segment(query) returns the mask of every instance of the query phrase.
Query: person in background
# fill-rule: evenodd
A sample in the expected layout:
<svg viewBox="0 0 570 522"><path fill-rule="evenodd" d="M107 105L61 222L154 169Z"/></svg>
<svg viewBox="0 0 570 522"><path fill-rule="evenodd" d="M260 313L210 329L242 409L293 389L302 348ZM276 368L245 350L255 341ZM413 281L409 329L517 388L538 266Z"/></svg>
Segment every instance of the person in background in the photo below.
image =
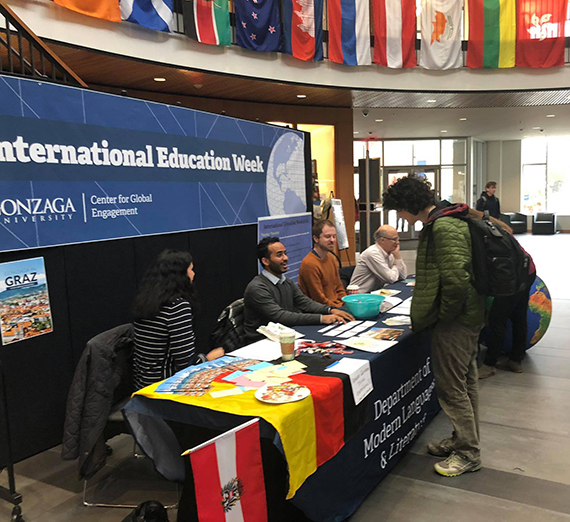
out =
<svg viewBox="0 0 570 522"><path fill-rule="evenodd" d="M527 319L530 291L536 277L536 268L531 256L523 250L530 258L528 279L525 288L520 292L511 296L494 297L488 320L490 331L488 346L483 365L479 370L479 379L486 379L496 374L496 368L517 373L523 373L522 362L526 354L528 330ZM512 326L512 346L509 359L503 362L496 362L504 346L507 324L510 318Z"/></svg>
<svg viewBox="0 0 570 522"><path fill-rule="evenodd" d="M497 183L494 181L489 181L486 185L484 190L481 194L480 198L476 201L476 210L483 212L487 210L489 211L489 215L497 219L500 219L500 204L499 200L495 195L497 187Z"/></svg>
<svg viewBox="0 0 570 522"><path fill-rule="evenodd" d="M134 383L137 390L170 377L177 372L197 362L193 322L197 304L196 292L193 283L195 273L192 256L187 252L164 250L149 268L142 281L140 289L135 299L133 310L134 320L134 352L133 357ZM223 349L217 348L207 355L210 360L223 355Z"/></svg>
<svg viewBox="0 0 570 522"><path fill-rule="evenodd" d="M256 331L261 326L273 322L288 326L341 323L354 320L353 316L341 310L316 302L304 295L296 284L284 275L288 268L288 258L285 247L276 236L261 240L257 246L258 258L263 269L247 286L244 295L244 328L246 340L249 344L264 337Z"/></svg>
<svg viewBox="0 0 570 522"><path fill-rule="evenodd" d="M435 204L434 194L428 181L414 176L408 176L397 181L383 195L383 209L394 210L412 226L419 220L424 224L419 240L416 267L416 283L413 294L410 316L414 333L428 329L432 332L432 363L437 397L442 408L449 418L454 428L452 436L439 442L428 444L428 453L447 459L434 465L435 472L444 476L452 477L479 470L481 465L479 430L477 361L479 335L484 319L484 301L472 284L472 261L471 238L468 223L453 216L460 214L465 205L451 205L447 202Z"/></svg>
<svg viewBox="0 0 570 522"><path fill-rule="evenodd" d="M407 277L407 268L400 254L400 246L398 232L394 227L387 225L382 225L374 234L375 243L369 247L361 254L349 284L352 285L358 285L360 293L368 293L381 288L386 284L390 284Z"/></svg>
<svg viewBox="0 0 570 522"><path fill-rule="evenodd" d="M343 306L342 298L347 294L340 279L338 258L333 254L336 243L336 228L330 220L320 220L315 222L312 228L313 248L302 261L299 271L298 283L303 293L315 301L338 309Z"/></svg>

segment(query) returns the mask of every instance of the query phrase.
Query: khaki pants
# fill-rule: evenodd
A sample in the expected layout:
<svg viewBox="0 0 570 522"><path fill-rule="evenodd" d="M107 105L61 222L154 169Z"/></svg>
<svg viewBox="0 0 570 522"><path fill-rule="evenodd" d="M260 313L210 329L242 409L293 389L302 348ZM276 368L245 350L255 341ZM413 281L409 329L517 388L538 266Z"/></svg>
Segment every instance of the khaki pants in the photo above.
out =
<svg viewBox="0 0 570 522"><path fill-rule="evenodd" d="M478 376L477 365L478 339L481 327L466 327L457 322L451 323L437 323L433 331L432 340L432 352L435 387L440 405L450 420L454 428L455 451L470 460L480 460L478 393Z"/></svg>

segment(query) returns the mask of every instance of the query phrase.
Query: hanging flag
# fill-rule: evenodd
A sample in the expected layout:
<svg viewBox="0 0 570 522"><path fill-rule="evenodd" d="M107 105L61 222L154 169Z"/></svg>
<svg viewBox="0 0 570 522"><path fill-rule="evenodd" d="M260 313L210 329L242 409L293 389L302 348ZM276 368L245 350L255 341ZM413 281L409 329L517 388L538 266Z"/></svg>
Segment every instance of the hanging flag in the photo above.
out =
<svg viewBox="0 0 570 522"><path fill-rule="evenodd" d="M173 24L173 0L120 0L120 10L122 20L137 24L146 28L167 32L172 32Z"/></svg>
<svg viewBox="0 0 570 522"><path fill-rule="evenodd" d="M323 29L322 25L324 0L282 0L283 24L283 52L305 61L318 61L323 60Z"/></svg>
<svg viewBox="0 0 570 522"><path fill-rule="evenodd" d="M55 0L56 4L77 12L86 15L115 22L121 22L121 15L118 0Z"/></svg>
<svg viewBox="0 0 570 522"><path fill-rule="evenodd" d="M328 0L328 21L329 27L328 54L331 61L348 65L371 65L369 0Z"/></svg>
<svg viewBox="0 0 570 522"><path fill-rule="evenodd" d="M281 26L278 0L235 0L236 38L237 45L252 50L269 52L278 51L281 46Z"/></svg>
<svg viewBox="0 0 570 522"><path fill-rule="evenodd" d="M231 45L231 33L228 0L183 0L183 14L185 34L191 38L205 44L228 46Z"/></svg>
<svg viewBox="0 0 570 522"><path fill-rule="evenodd" d="M422 0L421 27L421 41L420 66L427 69L450 69L462 67L461 40L462 0Z"/></svg>
<svg viewBox="0 0 570 522"><path fill-rule="evenodd" d="M412 67L417 65L415 45L416 39L416 5L415 0L372 0L372 8L374 24L374 62L390 68Z"/></svg>
<svg viewBox="0 0 570 522"><path fill-rule="evenodd" d="M469 32L466 67L475 68L509 68L515 66L516 22L516 0L469 0L468 6L469 10Z"/></svg>
<svg viewBox="0 0 570 522"><path fill-rule="evenodd" d="M519 0L518 5L517 35L516 50L516 66L523 67L544 68L564 65L564 56L565 44L564 29L565 25L567 0Z"/></svg>
<svg viewBox="0 0 570 522"><path fill-rule="evenodd" d="M203 444L184 453L189 454L194 477L195 493L199 521L204 522L230 522L234 521L253 522L267 522L266 496L260 446L259 419L254 419Z"/></svg>

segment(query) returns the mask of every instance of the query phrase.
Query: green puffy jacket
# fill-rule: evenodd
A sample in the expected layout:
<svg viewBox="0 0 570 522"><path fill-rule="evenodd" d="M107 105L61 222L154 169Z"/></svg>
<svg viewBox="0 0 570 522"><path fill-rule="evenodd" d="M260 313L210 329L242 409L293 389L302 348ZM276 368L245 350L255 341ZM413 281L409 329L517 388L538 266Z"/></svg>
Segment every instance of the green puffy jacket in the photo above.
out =
<svg viewBox="0 0 570 522"><path fill-rule="evenodd" d="M484 299L475 289L471 283L472 277L472 260L470 231L467 223L455 217L441 217L425 225L420 237L416 265L416 280L411 307L411 316L413 332L418 332L437 322L458 322L466 326L482 326L484 321Z"/></svg>

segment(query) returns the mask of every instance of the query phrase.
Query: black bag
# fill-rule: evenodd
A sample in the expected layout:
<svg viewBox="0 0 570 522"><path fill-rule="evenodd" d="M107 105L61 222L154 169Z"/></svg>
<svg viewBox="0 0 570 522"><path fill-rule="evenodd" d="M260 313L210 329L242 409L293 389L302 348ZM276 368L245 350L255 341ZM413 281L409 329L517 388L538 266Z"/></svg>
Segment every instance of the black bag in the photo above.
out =
<svg viewBox="0 0 570 522"><path fill-rule="evenodd" d="M472 265L474 278L473 285L480 294L488 296L510 296L524 290L529 273L530 258L522 249L514 237L506 230L492 222L489 218L488 211L485 211L483 219L478 219L463 217L459 218L468 222L471 237L472 249Z"/></svg>
<svg viewBox="0 0 570 522"><path fill-rule="evenodd" d="M169 522L167 511L163 504L157 501L152 500L143 502L136 507L127 517L123 519L123 522Z"/></svg>
<svg viewBox="0 0 570 522"><path fill-rule="evenodd" d="M210 345L212 349L219 347L223 347L226 353L242 347L244 345L243 336L243 323L244 319L243 314L244 307L242 299L236 301L224 309L220 315L212 332L210 338Z"/></svg>

